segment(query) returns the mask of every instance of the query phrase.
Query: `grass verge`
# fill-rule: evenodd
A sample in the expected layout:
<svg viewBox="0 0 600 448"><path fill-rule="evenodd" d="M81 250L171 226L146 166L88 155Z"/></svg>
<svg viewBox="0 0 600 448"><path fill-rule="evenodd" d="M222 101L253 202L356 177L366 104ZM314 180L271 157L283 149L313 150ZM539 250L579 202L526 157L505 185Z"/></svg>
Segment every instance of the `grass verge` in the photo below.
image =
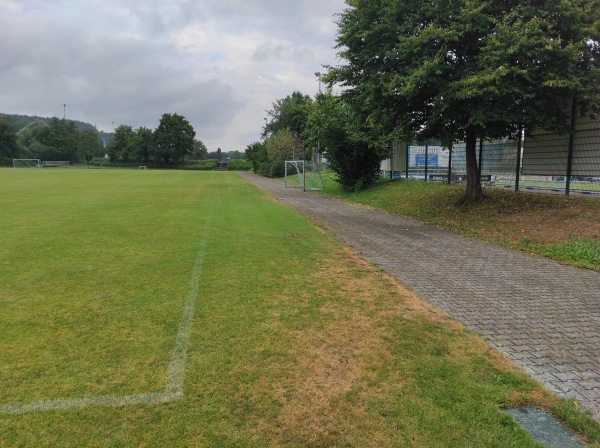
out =
<svg viewBox="0 0 600 448"><path fill-rule="evenodd" d="M5 170L0 176L2 215L0 219L2 271L0 305L0 404L48 399L155 392L162 387L200 243L202 266L181 398L167 403L106 406L0 415L0 446L38 446L377 447L453 447L458 446L535 447L532 438L498 408L525 403L551 409L590 442L600 443L600 425L567 402L560 401L489 348L482 340L428 305L293 211L268 199L264 194L231 173L146 171Z"/></svg>
<svg viewBox="0 0 600 448"><path fill-rule="evenodd" d="M457 232L466 236L487 240L493 243L547 256L574 266L600 271L600 200L592 198L521 192L517 193L495 188L485 189L486 200L468 207L459 207L455 205L463 194L465 187L427 182L416 182L403 179L391 181L381 180L369 189L359 192L345 192L331 175L327 182L326 193L347 200L379 208L389 212L413 218Z"/></svg>

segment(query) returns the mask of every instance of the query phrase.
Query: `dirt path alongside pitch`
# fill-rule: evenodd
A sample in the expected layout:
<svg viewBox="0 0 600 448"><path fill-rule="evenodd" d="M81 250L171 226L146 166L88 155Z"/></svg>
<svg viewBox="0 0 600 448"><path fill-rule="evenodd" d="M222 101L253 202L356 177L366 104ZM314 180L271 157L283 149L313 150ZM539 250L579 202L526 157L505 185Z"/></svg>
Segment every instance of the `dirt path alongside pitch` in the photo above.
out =
<svg viewBox="0 0 600 448"><path fill-rule="evenodd" d="M329 230L369 261L381 267L425 300L438 307L482 336L508 358L561 397L578 400L583 407L591 410L596 419L600 421L600 273L562 265L555 261L471 239L416 221L318 194L285 187L281 182L248 173L241 173L242 177Z"/></svg>

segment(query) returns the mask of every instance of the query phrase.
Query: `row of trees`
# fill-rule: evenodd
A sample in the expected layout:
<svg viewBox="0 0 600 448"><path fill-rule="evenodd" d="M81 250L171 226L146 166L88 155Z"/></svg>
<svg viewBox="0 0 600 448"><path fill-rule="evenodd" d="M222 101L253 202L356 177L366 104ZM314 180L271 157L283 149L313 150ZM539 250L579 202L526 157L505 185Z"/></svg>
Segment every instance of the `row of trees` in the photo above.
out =
<svg viewBox="0 0 600 448"><path fill-rule="evenodd" d="M204 159L207 152L206 146L199 140L195 139L196 134L192 126L185 117L177 114L163 114L156 130L152 130L145 127L134 129L129 125L121 125L117 127L113 140L107 145L106 152L110 158L114 160L147 162L153 161L171 164L182 161L186 158Z"/></svg>
<svg viewBox="0 0 600 448"><path fill-rule="evenodd" d="M477 200L483 196L476 161L476 142L480 139L513 138L539 127L560 132L568 132L575 113L589 114L600 111L600 10L593 0L502 0L475 2L468 0L434 0L427 2L415 0L347 0L348 8L339 16L337 42L342 65L327 68L326 84L342 86L342 95L321 94L313 101L297 93L276 102L270 115L274 118L264 129L265 142L254 143L246 149L255 164L272 163L279 150L269 151L282 128L296 135L310 154L319 144L345 188L358 189L371 183L377 178L381 161L388 156L391 142L437 139L448 145L458 141L466 142L467 168L467 187L463 202Z"/></svg>
<svg viewBox="0 0 600 448"><path fill-rule="evenodd" d="M74 162L88 162L95 158L104 157L105 153L111 160L144 162L152 161L171 164L187 159L194 160L202 160L207 158L208 150L201 141L195 139L195 131L185 117L177 114L163 114L157 129L153 131L144 127L134 129L128 125L121 125L116 130L114 136L107 145L98 138L98 133L91 129L78 130L73 121L53 118L47 123L41 120L32 121L17 132L6 120L0 120L0 156L6 162L13 158L35 158L45 160L64 160ZM214 154L216 158L221 158L221 150Z"/></svg>
<svg viewBox="0 0 600 448"><path fill-rule="evenodd" d="M96 131L91 129L77 130L75 123L71 121L61 120L55 117L48 124L41 120L32 121L17 132L6 120L0 120L0 158L8 162L13 158L34 158L46 160L65 160L74 162L82 160L86 160L99 154L102 148Z"/></svg>

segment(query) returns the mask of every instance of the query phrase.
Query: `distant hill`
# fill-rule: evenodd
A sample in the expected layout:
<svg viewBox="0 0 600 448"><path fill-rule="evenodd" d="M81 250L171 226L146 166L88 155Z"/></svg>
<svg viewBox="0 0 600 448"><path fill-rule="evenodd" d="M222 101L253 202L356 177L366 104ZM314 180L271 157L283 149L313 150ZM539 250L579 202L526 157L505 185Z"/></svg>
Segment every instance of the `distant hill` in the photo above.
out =
<svg viewBox="0 0 600 448"><path fill-rule="evenodd" d="M37 121L42 121L47 124L49 124L52 118L50 117L44 117L23 115L0 113L0 119L4 120L10 124L16 132L17 132L32 122ZM109 141L113 139L113 133L109 133L97 130L95 126L88 123L75 120L68 120L74 122L76 129L80 132L87 129L92 130L98 134L98 138L102 141L104 140Z"/></svg>

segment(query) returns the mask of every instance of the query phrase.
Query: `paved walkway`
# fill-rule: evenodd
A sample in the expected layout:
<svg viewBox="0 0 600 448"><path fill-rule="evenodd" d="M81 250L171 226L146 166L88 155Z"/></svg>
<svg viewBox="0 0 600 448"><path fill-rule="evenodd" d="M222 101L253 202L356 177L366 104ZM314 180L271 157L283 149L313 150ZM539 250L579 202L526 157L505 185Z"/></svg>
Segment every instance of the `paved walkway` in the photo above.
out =
<svg viewBox="0 0 600 448"><path fill-rule="evenodd" d="M284 187L283 183L247 173L241 176L322 226L332 230L340 240L352 247L367 260L381 267L425 300L438 307L484 337L488 343L560 396L578 400L583 408L590 409L596 419L600 421L600 273L569 267L539 256L531 255L463 237L429 225L362 206L351 204L318 194Z"/></svg>

